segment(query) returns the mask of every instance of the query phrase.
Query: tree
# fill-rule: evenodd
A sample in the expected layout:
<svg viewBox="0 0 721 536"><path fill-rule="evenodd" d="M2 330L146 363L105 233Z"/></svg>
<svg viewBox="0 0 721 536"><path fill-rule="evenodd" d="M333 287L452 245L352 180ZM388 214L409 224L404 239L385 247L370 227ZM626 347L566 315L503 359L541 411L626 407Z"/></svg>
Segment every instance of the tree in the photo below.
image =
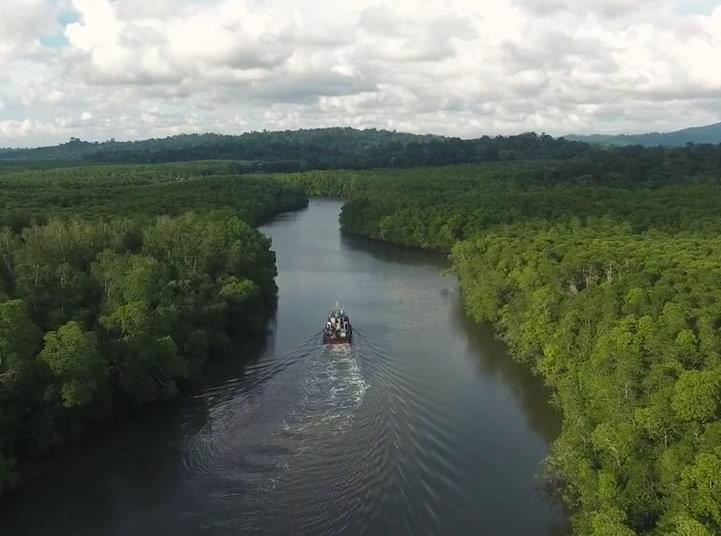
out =
<svg viewBox="0 0 721 536"><path fill-rule="evenodd" d="M0 373L12 369L33 358L38 348L41 337L41 333L32 321L24 302L20 300L12 300L0 303Z"/></svg>
<svg viewBox="0 0 721 536"><path fill-rule="evenodd" d="M697 371L684 371L675 385L672 401L672 407L680 420L700 423L704 423L716 418L721 394L721 374L715 370Z"/></svg>
<svg viewBox="0 0 721 536"><path fill-rule="evenodd" d="M59 383L63 404L67 407L87 405L91 402L104 377L107 363L99 353L93 336L83 331L79 323L70 321L59 328L46 334L43 349L37 357L48 366Z"/></svg>
<svg viewBox="0 0 721 536"><path fill-rule="evenodd" d="M687 515L679 515L674 520L672 529L668 532L672 536L713 536L710 530L698 521L692 517Z"/></svg>
<svg viewBox="0 0 721 536"><path fill-rule="evenodd" d="M634 536L637 534L623 522L625 517L619 510L610 509L602 512L597 513L593 516L591 524L591 536Z"/></svg>
<svg viewBox="0 0 721 536"><path fill-rule="evenodd" d="M693 464L683 470L681 482L681 493L687 510L699 518L710 521L717 532L721 529L721 458L713 454L705 453L697 456Z"/></svg>

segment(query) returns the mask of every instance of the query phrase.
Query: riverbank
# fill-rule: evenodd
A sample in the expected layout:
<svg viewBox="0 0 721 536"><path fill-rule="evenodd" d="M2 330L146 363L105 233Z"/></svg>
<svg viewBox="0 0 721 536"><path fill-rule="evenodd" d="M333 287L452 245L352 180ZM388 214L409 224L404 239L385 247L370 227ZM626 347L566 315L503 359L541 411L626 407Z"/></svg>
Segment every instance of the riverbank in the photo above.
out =
<svg viewBox="0 0 721 536"><path fill-rule="evenodd" d="M91 428L119 411L129 411L175 397L181 387L198 379L206 359L226 349L231 337L261 331L274 308L276 264L269 242L251 225L281 212L306 206L308 200L298 190L256 177L197 176L199 166L191 163L168 166L103 166L42 170L21 170L4 173L0 202L4 206L0 229L0 400L3 415L0 442L0 492L16 483L15 464L58 454L58 447L76 442ZM191 206L196 212L182 209Z"/></svg>
<svg viewBox="0 0 721 536"><path fill-rule="evenodd" d="M200 388L134 420L103 443L87 449L22 490L0 510L3 535L69 536L77 534L172 533L180 535L257 531L266 534L328 535L343 532L371 534L467 533L558 534L566 519L563 510L549 499L535 477L559 428L558 416L547 404L549 393L527 369L514 363L488 330L474 326L464 315L455 278L441 275L449 265L441 256L371 242L342 234L336 225L341 203L313 200L307 210L285 214L260 230L272 239L277 258L279 301L263 347L210 361L207 382ZM328 309L338 299L351 313L357 338L348 352L327 350L318 337Z"/></svg>
<svg viewBox="0 0 721 536"><path fill-rule="evenodd" d="M712 180L653 178L646 185L613 177L606 183L510 181L466 168L456 177L446 168L437 170L403 170L390 181L390 172L347 172L334 179L331 173L318 174L319 189L353 191L340 219L343 228L353 234L433 250L452 250L453 265L460 277L467 311L478 321L491 322L511 347L514 358L539 374L554 390L554 402L563 412L563 432L553 447L547 468L573 513L574 531L579 534L713 534L721 530L718 514L721 504L714 491L704 492L703 502L696 499L700 489L715 490L713 475L721 471L721 405L719 401L721 339L716 328L721 320L714 289L707 286L721 275L721 252L718 247L720 192ZM299 181L314 191L312 174Z"/></svg>
<svg viewBox="0 0 721 536"><path fill-rule="evenodd" d="M102 228L84 221L50 222L47 227L28 228L11 253L17 274L16 297L0 304L0 339L9 349L0 378L4 405L3 425L5 453L21 455L21 462L62 454L61 446L77 442L88 428L95 428L118 411L125 412L175 397L183 385L199 380L204 361L228 348L231 338L260 331L276 306L275 261L267 240L241 220L228 216L197 216L190 214L175 218L159 218L154 226L117 229L123 224L111 221ZM22 279L30 254L40 255L51 274L56 251L46 243L51 234L69 262L59 267L66 279L84 280L72 307L60 298L67 284L47 295L40 284L27 288ZM141 236L141 249L135 254L111 245L116 242L123 243L128 235ZM13 487L18 483L12 467L6 466L2 481ZM25 465L21 482L46 464ZM94 248L84 247L80 236L93 236ZM81 316L85 308L97 309L94 317Z"/></svg>

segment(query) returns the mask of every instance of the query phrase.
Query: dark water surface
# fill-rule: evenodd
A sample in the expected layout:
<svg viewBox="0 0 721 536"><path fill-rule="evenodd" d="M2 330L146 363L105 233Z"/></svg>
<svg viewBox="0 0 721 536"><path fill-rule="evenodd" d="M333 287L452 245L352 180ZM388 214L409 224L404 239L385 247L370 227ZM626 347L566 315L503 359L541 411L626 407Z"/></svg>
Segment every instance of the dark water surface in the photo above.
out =
<svg viewBox="0 0 721 536"><path fill-rule="evenodd" d="M489 330L473 326L463 314L455 278L441 275L447 264L439 257L341 236L337 222L341 202L313 201L307 210L283 216L262 229L272 238L278 256L280 300L266 343L237 351L239 355L213 363L205 386L197 392L119 426L116 432L96 441L30 485L0 507L0 535L22 535L360 534L442 534L536 535L561 534L565 515L546 495L536 475L559 428L558 417L548 406L548 392L522 367L513 363ZM356 337L353 347L328 349L319 344L319 331L335 299L344 304L354 324Z"/></svg>

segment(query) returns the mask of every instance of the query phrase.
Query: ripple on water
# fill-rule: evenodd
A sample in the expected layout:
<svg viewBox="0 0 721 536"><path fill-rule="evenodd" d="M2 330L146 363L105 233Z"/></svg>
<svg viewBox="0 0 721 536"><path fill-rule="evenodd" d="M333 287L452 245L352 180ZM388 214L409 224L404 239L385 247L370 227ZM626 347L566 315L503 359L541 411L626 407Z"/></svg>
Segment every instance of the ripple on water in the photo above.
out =
<svg viewBox="0 0 721 536"><path fill-rule="evenodd" d="M195 402L208 405L209 422L187 441L183 465L189 487L199 496L229 498L241 503L243 512L254 511L258 515L272 517L272 511L281 508L285 497L307 496L308 489L299 494L297 489L311 485L330 492L339 500L347 500L355 488L359 490L366 471L361 465L341 473L328 469L348 463L358 453L356 448L340 447L341 436L352 428L370 386L364 375L358 354L352 346L321 347L314 343L299 348L287 355L274 357L270 362L257 364L238 378L199 394ZM321 493L315 504L305 504L297 513L302 516L304 527L313 527L322 532L322 527L333 520L325 519L323 504L329 499ZM257 516L252 515L237 522L247 529L259 526Z"/></svg>
<svg viewBox="0 0 721 536"><path fill-rule="evenodd" d="M464 504L461 483L470 472L478 472L462 454L463 431L456 428L430 379L417 375L411 366L400 361L384 345L358 333L352 346L320 346L316 337L285 355L275 356L246 370L241 376L198 395L196 401L208 406L209 421L189 439L183 467L187 475L187 484L199 498L200 508L207 510L207 497L213 497L221 526L254 533L261 526L264 533L303 534L366 533L374 527L389 527L401 532L434 533L440 525L439 511L447 512L449 503ZM378 518L393 511L394 517Z"/></svg>
<svg viewBox="0 0 721 536"><path fill-rule="evenodd" d="M318 332L285 353L266 354L233 377L173 406L178 410L153 419L86 469L96 472L82 484L75 464L71 476L77 485L68 487L66 478L47 489L59 492L10 515L19 520L9 534L126 534L130 533L217 534L501 534L545 533L554 516L528 489L527 474L547 451L524 417L524 399L512 397L516 380L505 373L492 356L481 356L455 312L457 297L438 276L438 267L391 248L339 241L336 224L340 204L324 208L322 204L271 234L278 254L280 298L274 333L267 342L287 349L289 340L301 340L305 329L314 330L306 312L322 307L329 290L347 292L359 326L352 347L322 347ZM73 497L73 488L85 487Z"/></svg>

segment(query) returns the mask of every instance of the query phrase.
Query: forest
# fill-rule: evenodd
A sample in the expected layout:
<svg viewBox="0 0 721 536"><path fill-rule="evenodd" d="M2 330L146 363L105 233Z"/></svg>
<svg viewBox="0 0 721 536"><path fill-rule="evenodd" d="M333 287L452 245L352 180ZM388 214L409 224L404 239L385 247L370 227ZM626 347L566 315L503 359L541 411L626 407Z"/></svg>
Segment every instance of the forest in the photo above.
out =
<svg viewBox="0 0 721 536"><path fill-rule="evenodd" d="M533 135L465 142L440 138L389 141L418 158L413 168L391 151L378 160L362 160L338 147L337 160L315 162L317 169L303 172L250 174L258 156L182 163L85 165L67 168L31 161L0 166L0 417L0 481L7 487L14 479L16 461L40 456L80 436L84 427L116 411L173 396L183 385L201 376L202 362L225 347L230 338L259 330L274 302L275 262L269 244L252 226L281 211L304 207L309 195L345 198L340 224L348 233L449 254L463 291L466 309L476 321L491 322L518 360L528 365L552 388L564 425L544 469L571 509L574 532L596 536L666 535L700 536L721 534L721 312L718 289L721 278L721 146L605 149ZM343 170L322 169L341 165L349 157L354 164ZM461 157L424 157L412 151ZM280 150L278 162L290 156Z"/></svg>
<svg viewBox="0 0 721 536"><path fill-rule="evenodd" d="M56 146L27 149L0 148L0 174L5 170L85 165L102 163L135 164L186 162L202 160L225 160L224 166L234 174L283 173L333 169L353 170L386 168L399 169L467 164L513 163L527 167L534 162L534 180L539 181L593 180L620 181L676 180L686 176L721 172L721 145L691 144L682 147L642 146L606 147L531 132L512 136L483 136L472 140L431 135L418 135L377 129L327 128L290 131L273 131L251 132L236 136L213 134L187 134L158 139L124 142L119 141L89 142L75 138Z"/></svg>
<svg viewBox="0 0 721 536"><path fill-rule="evenodd" d="M372 129L328 128L267 132L251 132L236 136L212 134L187 134L158 139L124 142L112 140L104 142L89 142L74 138L67 142L56 146L27 149L0 149L0 168L32 165L94 163L153 163L215 159L238 160L238 170L245 173L321 169L427 166L463 163L536 158L566 158L586 154L592 147L584 144L532 133L506 137L484 137L471 140L430 135L419 135Z"/></svg>
<svg viewBox="0 0 721 536"><path fill-rule="evenodd" d="M174 396L183 385L199 380L207 357L223 352L231 340L261 332L275 305L275 257L268 240L252 226L279 212L304 207L308 200L299 190L264 179L227 175L227 164L211 163L164 166L114 166L8 172L0 175L0 442L0 491L9 488L17 478L16 462L38 458L79 437L89 425L121 409L130 409Z"/></svg>
<svg viewBox="0 0 721 536"><path fill-rule="evenodd" d="M574 533L598 536L666 535L703 536L721 533L721 310L718 287L721 280L721 247L717 238L721 228L721 174L691 165L673 178L662 168L640 174L599 167L592 176L575 175L573 164L555 160L417 169L304 173L282 178L315 195L343 196L349 199L340 216L345 232L400 244L450 253L453 269L459 275L467 312L478 322L491 322L510 347L515 358L531 367L554 391L554 403L563 414L563 429L546 464L546 477L557 484L572 513ZM697 148L687 147L666 164L690 159Z"/></svg>
<svg viewBox="0 0 721 536"><path fill-rule="evenodd" d="M666 534L693 535L718 534L721 529L719 477L721 473L721 422L720 418L721 368L721 314L717 286L721 272L721 251L716 233L654 231L639 235L627 224L602 221L582 225L577 222L510 225L457 244L453 249L453 264L461 279L468 310L475 320L494 322L517 358L534 367L554 389L556 402L563 412L563 432L554 445L548 466L549 476L561 480L565 499L576 514L574 521L578 534Z"/></svg>

